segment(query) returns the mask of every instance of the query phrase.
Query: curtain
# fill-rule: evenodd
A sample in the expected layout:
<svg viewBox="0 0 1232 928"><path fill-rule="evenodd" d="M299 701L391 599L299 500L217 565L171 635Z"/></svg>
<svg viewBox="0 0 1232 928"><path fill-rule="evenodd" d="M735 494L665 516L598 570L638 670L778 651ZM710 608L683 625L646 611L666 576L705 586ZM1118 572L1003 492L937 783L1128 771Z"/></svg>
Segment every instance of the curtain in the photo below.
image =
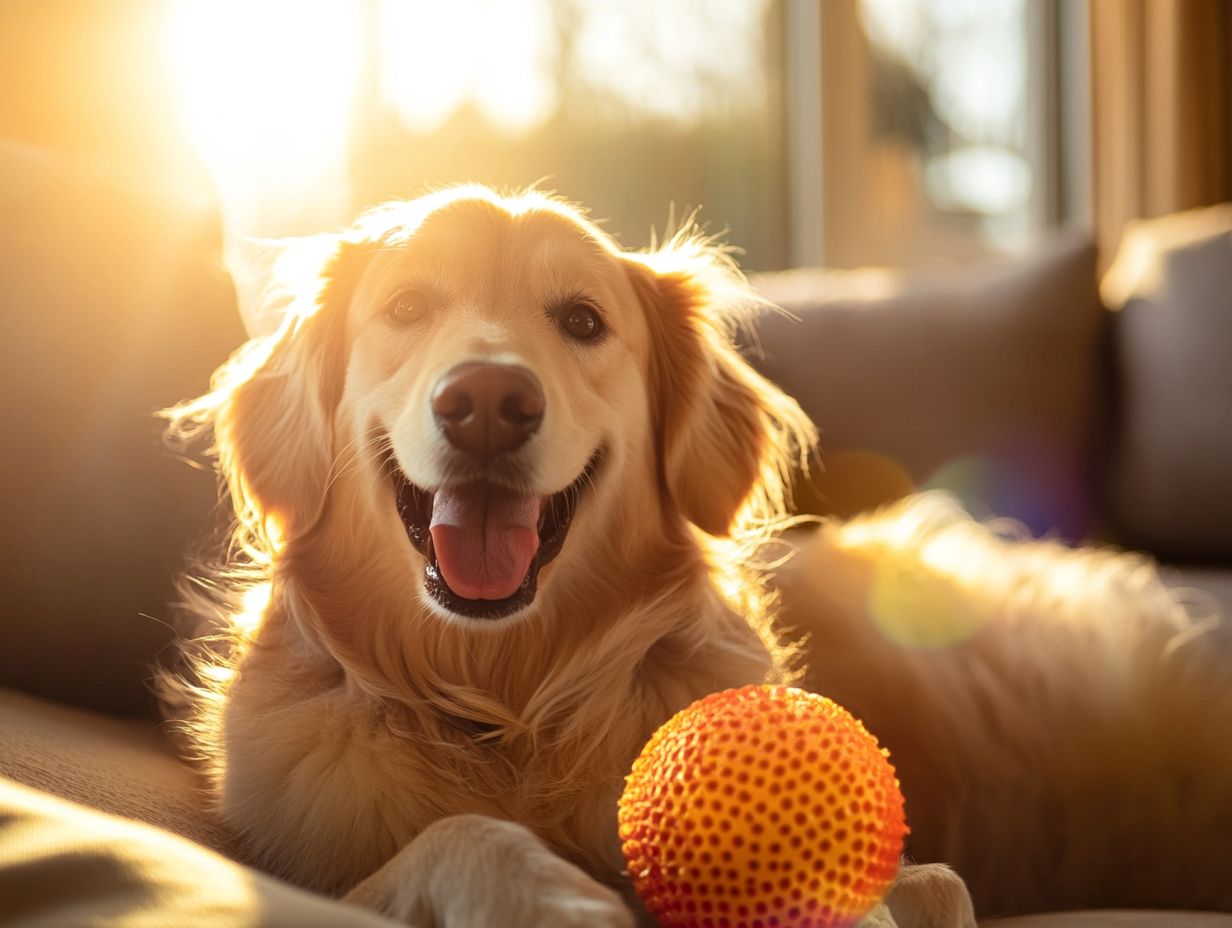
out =
<svg viewBox="0 0 1232 928"><path fill-rule="evenodd" d="M1091 20L1094 216L1103 267L1112 260L1126 222L1232 199L1232 3L1227 0L1090 0Z"/></svg>

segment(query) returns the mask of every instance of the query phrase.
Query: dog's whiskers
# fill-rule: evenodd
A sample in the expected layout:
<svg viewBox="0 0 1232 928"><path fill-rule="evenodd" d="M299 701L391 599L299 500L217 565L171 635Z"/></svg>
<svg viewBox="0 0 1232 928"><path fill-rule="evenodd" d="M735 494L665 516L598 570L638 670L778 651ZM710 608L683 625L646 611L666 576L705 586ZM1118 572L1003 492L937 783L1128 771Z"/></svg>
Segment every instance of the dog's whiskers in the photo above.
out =
<svg viewBox="0 0 1232 928"><path fill-rule="evenodd" d="M378 426L373 426L343 446L335 456L330 468L330 476L324 489L327 493L338 480L344 476L358 464L366 452L374 452L380 461L380 471L383 477L390 464L392 445L386 433Z"/></svg>
<svg viewBox="0 0 1232 928"><path fill-rule="evenodd" d="M365 449L365 443L368 439L368 435L364 434L352 439L338 451L330 465L330 485L340 476L344 474L358 459Z"/></svg>

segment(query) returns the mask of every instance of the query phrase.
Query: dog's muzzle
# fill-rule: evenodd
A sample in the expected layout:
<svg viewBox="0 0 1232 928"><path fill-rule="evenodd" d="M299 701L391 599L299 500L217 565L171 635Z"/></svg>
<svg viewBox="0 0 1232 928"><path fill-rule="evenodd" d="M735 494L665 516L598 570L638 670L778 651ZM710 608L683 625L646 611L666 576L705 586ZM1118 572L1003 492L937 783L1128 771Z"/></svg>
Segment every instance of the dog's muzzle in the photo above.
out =
<svg viewBox="0 0 1232 928"><path fill-rule="evenodd" d="M540 427L546 410L545 394L537 378L523 366L475 360L454 366L439 379L430 396L431 413L448 447L445 470L449 477L434 490L418 486L393 464L397 511L412 544L425 558L425 590L450 612L474 618L500 618L515 614L531 604L536 594L538 571L560 552L583 490L591 484L602 454L597 450L570 487L547 497L528 493L525 455L520 454Z"/></svg>

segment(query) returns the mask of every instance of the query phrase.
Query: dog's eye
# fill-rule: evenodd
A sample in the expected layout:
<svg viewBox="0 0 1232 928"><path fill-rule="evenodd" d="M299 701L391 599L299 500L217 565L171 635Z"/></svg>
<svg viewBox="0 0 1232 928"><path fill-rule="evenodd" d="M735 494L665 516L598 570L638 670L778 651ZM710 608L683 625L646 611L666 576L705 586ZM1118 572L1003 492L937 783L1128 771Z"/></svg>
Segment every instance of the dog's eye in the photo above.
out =
<svg viewBox="0 0 1232 928"><path fill-rule="evenodd" d="M574 302L564 308L559 315L560 325L567 335L574 339L581 341L593 340L603 333L603 325L600 315L594 307L582 302Z"/></svg>
<svg viewBox="0 0 1232 928"><path fill-rule="evenodd" d="M430 299L427 294L415 289L403 289L396 294L386 303L383 313L386 319L398 325L408 324L421 315L430 304Z"/></svg>

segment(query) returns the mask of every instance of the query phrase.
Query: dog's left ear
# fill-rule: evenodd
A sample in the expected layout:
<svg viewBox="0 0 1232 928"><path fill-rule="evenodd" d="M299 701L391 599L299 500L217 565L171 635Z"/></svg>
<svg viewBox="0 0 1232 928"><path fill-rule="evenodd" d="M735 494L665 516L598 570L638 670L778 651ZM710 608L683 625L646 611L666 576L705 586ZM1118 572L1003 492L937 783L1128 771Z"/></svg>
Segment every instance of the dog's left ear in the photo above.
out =
<svg viewBox="0 0 1232 928"><path fill-rule="evenodd" d="M322 510L335 453L333 419L343 388L348 305L373 247L331 236L287 244L288 266L299 269L271 286L271 300L284 303L281 323L275 332L251 340L215 372L210 393L165 412L171 434L186 437L211 429L221 472L229 489L237 517L257 533L275 533L284 540L312 527Z"/></svg>
<svg viewBox="0 0 1232 928"><path fill-rule="evenodd" d="M773 520L786 515L790 504L790 479L795 465L803 464L816 439L815 428L795 401L751 368L732 343L740 320L758 301L732 264L710 247L674 244L653 255L628 256L629 274L642 304L651 335L650 389L661 484L687 519L711 535L730 536L740 514L755 520Z"/></svg>

